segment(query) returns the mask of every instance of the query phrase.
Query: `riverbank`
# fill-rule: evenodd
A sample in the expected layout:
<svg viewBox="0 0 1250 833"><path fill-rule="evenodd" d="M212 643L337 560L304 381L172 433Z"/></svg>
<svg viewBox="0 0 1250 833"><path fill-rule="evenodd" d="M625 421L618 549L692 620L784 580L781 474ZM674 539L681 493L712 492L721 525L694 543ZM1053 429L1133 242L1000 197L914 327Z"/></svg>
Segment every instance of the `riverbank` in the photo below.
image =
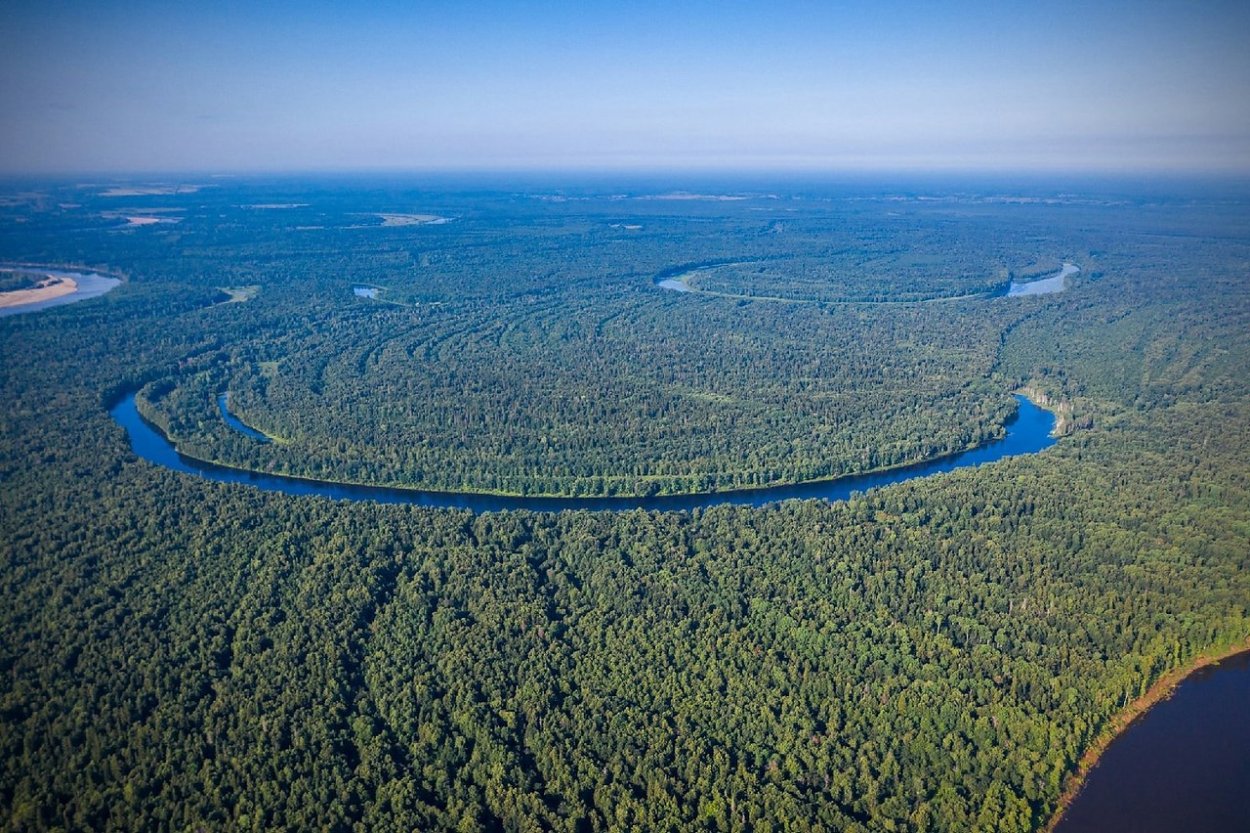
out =
<svg viewBox="0 0 1250 833"><path fill-rule="evenodd" d="M99 297L122 284L122 278L95 271L63 271L74 267L49 267L21 263L0 265L0 269L43 277L36 286L0 293L0 317L37 312L47 309Z"/></svg>
<svg viewBox="0 0 1250 833"><path fill-rule="evenodd" d="M31 304L46 302L76 292L79 284L72 278L64 276L49 275L34 287L25 289L19 289L0 293L0 309L7 309L21 307Z"/></svg>
<svg viewBox="0 0 1250 833"><path fill-rule="evenodd" d="M1052 413L1055 417L1055 426L1053 430L1053 437L1065 436L1073 431L1077 426L1071 402L1057 399L1043 392L1032 384L1023 386L1013 393L1023 396L1036 406Z"/></svg>
<svg viewBox="0 0 1250 833"><path fill-rule="evenodd" d="M239 483L284 494L462 509L477 512L510 510L551 511L575 510L624 511L639 509L661 511L686 511L724 504L760 506L792 499L844 500L859 492L900 483L906 480L992 462L1009 457L1040 452L1057 442L1053 435L1054 416L1020 396L1021 405L1015 417L1007 422L1005 436L984 445L930 460L871 473L786 485L716 492L624 497L575 497L503 495L484 492L459 492L347 483L260 472L205 461L178 451L166 435L139 414L132 391L110 405L109 414L128 433L133 451L143 459L166 468L220 482Z"/></svg>
<svg viewBox="0 0 1250 833"><path fill-rule="evenodd" d="M1143 695L1132 702L1112 719L1078 761L1076 770L1067 777L1055 811L1043 829L1044 833L1055 833L1066 813L1081 792L1103 755L1115 740L1153 707L1169 698L1180 684L1199 670L1241 654L1250 653L1250 637L1225 649L1201 654L1190 663L1166 674L1154 683Z"/></svg>

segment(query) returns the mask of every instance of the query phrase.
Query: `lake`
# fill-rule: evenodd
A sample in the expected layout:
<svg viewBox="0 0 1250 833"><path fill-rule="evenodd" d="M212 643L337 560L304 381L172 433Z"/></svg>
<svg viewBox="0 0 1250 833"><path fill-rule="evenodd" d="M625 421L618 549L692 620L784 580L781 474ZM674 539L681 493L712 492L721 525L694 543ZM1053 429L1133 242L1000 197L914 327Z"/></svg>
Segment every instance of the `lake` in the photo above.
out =
<svg viewBox="0 0 1250 833"><path fill-rule="evenodd" d="M1111 743L1056 829L1056 833L1197 833L1250 830L1250 707L1250 654L1241 654L1214 665L1202 668L1184 680L1170 698L1151 708Z"/></svg>
<svg viewBox="0 0 1250 833"><path fill-rule="evenodd" d="M135 455L165 468L221 482L242 484L290 495L319 496L343 500L362 500L484 512L520 509L538 511L587 510L689 510L724 504L759 506L790 499L844 500L853 493L1014 456L1035 453L1054 445L1055 416L1018 395L1018 414L1007 424L1005 436L995 442L937 459L885 471L800 484L702 494L631 497L600 497L578 498L505 496L334 483L290 476L259 473L202 462L180 454L163 434L140 416L132 392L113 405L109 414L126 432Z"/></svg>

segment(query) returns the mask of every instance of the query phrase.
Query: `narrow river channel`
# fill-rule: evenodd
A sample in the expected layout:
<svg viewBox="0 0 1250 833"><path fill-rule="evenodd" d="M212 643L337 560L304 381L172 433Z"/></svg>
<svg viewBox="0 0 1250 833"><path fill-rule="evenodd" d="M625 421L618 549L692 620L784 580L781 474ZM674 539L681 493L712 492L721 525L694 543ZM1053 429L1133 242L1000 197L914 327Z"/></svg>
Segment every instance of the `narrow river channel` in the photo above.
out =
<svg viewBox="0 0 1250 833"><path fill-rule="evenodd" d="M538 511L586 510L689 510L724 504L759 506L789 499L845 500L853 493L964 467L993 462L1007 457L1036 453L1054 444L1055 416L1019 396L1019 414L1006 426L1006 435L995 442L942 458L880 472L799 484L717 493L635 497L602 497L578 498L501 496L473 493L444 492L337 483L248 471L206 463L179 454L167 438L139 415L132 393L119 400L109 411L114 420L126 430L133 451L141 458L159 466L221 482L242 484L290 495L312 495L344 500L363 500L485 512L518 509Z"/></svg>

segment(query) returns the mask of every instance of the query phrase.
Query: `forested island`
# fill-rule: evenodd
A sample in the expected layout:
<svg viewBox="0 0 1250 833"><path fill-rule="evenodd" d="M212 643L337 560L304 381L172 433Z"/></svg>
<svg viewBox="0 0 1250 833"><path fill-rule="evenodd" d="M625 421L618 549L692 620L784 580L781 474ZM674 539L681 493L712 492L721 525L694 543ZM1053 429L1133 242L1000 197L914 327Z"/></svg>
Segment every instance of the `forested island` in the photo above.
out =
<svg viewBox="0 0 1250 833"><path fill-rule="evenodd" d="M0 801L12 830L94 829L1031 831L1045 828L1088 752L1159 679L1250 640L1250 190L1224 183L925 181L898 184L751 180L319 178L6 183L0 203L0 262L97 269L127 280L102 298L0 320L0 624ZM107 411L127 391L185 455L238 468L346 482L518 495L629 496L713 492L853 474L941 457L999 438L1021 388L1060 415L1064 437L1046 451L857 494L848 499L674 512L473 512L281 495L192 477L141 461ZM1007 298L1009 285L1054 274L1066 263L1077 267L1061 293ZM689 273L690 293L656 285Z"/></svg>

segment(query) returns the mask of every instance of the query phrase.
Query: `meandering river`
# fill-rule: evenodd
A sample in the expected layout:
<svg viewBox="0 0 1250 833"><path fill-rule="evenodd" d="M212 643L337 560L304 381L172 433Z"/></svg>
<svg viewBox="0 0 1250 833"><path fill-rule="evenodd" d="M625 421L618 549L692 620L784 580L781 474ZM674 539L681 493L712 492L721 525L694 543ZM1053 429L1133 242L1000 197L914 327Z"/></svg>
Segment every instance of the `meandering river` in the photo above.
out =
<svg viewBox="0 0 1250 833"><path fill-rule="evenodd" d="M219 394L218 401L219 413L228 426L235 431L258 442L269 443L269 437L263 433L252 428L241 421L229 411L229 392Z"/></svg>
<svg viewBox="0 0 1250 833"><path fill-rule="evenodd" d="M1008 297L1019 297L1043 295L1062 292L1067 288L1066 278L1081 271L1079 267L1071 263L1064 263L1059 271L1046 277L1026 282L1011 282L1004 293L1000 288L999 293ZM743 263L709 262L665 269L653 278L654 283L658 288L678 292L697 292L688 282L689 278L701 272L705 272ZM935 301L960 300L964 297L971 298L987 296L970 295L959 298L943 298L921 299ZM728 297L740 297L744 299L762 300L748 295L734 296L723 293L711 293Z"/></svg>
<svg viewBox="0 0 1250 833"><path fill-rule="evenodd" d="M484 512L520 509L538 511L586 510L689 510L724 504L759 506L788 499L844 500L856 492L961 468L993 462L1007 457L1035 453L1053 445L1054 416L1018 395L1019 413L1007 426L1004 438L977 448L921 463L879 472L800 484L713 493L638 497L602 497L578 498L502 496L473 493L444 492L337 483L280 475L259 473L207 463L181 455L160 431L140 417L132 393L122 398L109 410L113 419L127 431L133 451L143 459L169 469L225 483L237 483L291 495L312 495L344 500L362 500Z"/></svg>

